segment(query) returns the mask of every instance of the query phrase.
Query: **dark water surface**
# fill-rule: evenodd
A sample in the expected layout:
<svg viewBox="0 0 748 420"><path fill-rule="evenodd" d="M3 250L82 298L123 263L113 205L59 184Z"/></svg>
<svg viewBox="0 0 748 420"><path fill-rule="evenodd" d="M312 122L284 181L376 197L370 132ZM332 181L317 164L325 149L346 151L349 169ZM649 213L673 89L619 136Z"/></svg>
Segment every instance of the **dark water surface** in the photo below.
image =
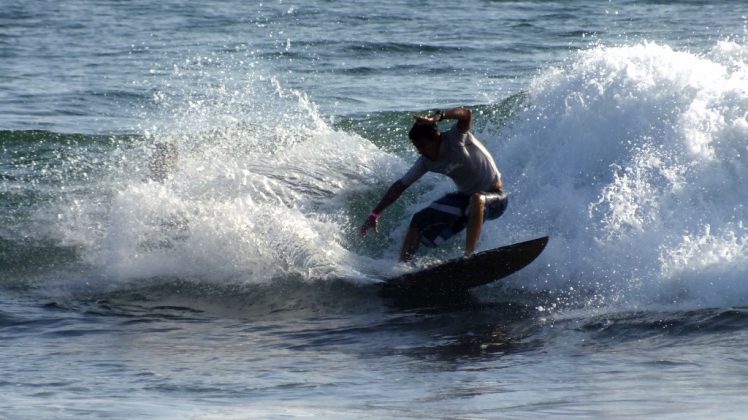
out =
<svg viewBox="0 0 748 420"><path fill-rule="evenodd" d="M221 2L5 1L0 9L0 359L0 418L430 418L645 417L740 418L747 407L748 234L745 184L748 177L748 51L746 44L747 5L737 1L596 2L474 1L452 6L430 2ZM473 107L476 134L496 157L512 199L506 215L484 227L481 250L550 234L550 245L535 263L507 279L446 302L396 302L377 295L378 280L408 268L393 264L412 213L452 188L443 178L426 177L382 216L380 234L360 241L357 227L389 185L408 169L415 155L405 137L413 114L458 105ZM461 238L438 250L421 252L417 265L459 256Z"/></svg>

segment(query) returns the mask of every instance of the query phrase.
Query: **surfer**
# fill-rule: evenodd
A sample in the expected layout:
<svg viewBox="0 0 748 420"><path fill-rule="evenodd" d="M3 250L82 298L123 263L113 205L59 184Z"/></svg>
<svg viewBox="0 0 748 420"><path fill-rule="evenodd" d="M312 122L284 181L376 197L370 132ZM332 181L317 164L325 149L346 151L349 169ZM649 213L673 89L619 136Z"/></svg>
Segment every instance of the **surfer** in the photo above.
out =
<svg viewBox="0 0 748 420"><path fill-rule="evenodd" d="M428 172L442 173L452 179L457 187L457 192L446 194L413 216L401 250L400 261L405 262L411 260L420 244L430 247L438 246L467 227L464 255L469 256L474 253L485 220L493 220L501 216L507 207L508 198L504 191L501 174L492 156L470 131L473 116L469 107L453 108L445 112L437 111L432 116L418 116L409 133L409 138L421 156L404 176L390 186L388 190L360 228L361 238L365 237L369 229L377 230L379 217L384 210L398 199L407 188ZM449 131L441 133L438 124L441 120L458 120Z"/></svg>

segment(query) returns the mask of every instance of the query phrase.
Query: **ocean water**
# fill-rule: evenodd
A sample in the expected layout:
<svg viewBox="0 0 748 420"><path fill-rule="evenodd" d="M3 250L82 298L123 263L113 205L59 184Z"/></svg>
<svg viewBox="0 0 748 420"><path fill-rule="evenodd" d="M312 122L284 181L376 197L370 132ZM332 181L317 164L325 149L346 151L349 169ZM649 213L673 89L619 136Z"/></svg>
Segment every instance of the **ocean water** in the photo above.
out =
<svg viewBox="0 0 748 420"><path fill-rule="evenodd" d="M166 1L155 2L4 0L0 8L0 361L0 418L543 418L742 418L748 407L748 188L748 6L740 1L470 1L452 5L432 2ZM474 109L475 133L495 155L512 198L507 214L485 226L479 250L550 235L546 251L523 271L448 302L393 302L377 295L377 281L409 268L394 263L412 213L452 188L447 179L427 175L382 216L380 233L360 241L357 228L386 189L417 157L406 136L413 115L462 104ZM436 250L420 252L416 266L460 256L461 237Z"/></svg>

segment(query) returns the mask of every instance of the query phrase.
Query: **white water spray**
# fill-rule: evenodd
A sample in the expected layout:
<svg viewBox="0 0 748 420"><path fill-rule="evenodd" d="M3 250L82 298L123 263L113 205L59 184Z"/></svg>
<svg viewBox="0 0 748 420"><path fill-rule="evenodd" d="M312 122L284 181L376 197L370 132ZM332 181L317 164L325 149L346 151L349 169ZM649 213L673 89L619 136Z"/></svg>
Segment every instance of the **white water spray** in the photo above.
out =
<svg viewBox="0 0 748 420"><path fill-rule="evenodd" d="M744 304L748 301L748 230L746 226L748 197L748 120L748 64L745 47L724 41L703 57L652 43L625 47L600 47L580 52L561 67L542 72L532 83L529 93L529 106L512 127L508 140L496 139L493 149L503 166L512 195L511 209L499 224L489 225L487 237L528 236L524 232L549 233L553 238L539 265L530 268L540 280L531 285L538 289L562 290L575 286L603 293L608 300L620 300L635 304L658 300L685 299L707 305Z"/></svg>

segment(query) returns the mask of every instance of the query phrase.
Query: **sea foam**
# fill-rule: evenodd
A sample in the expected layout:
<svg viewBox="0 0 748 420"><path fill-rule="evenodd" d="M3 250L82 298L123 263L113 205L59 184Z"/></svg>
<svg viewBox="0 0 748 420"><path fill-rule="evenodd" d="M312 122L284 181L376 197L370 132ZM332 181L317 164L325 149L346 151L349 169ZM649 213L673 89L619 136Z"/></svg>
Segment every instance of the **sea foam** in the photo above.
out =
<svg viewBox="0 0 748 420"><path fill-rule="evenodd" d="M491 147L503 167L512 196L510 210L498 223L488 225L486 237L501 238L547 233L553 237L540 263L528 268L539 280L528 284L540 290L586 289L601 294L604 299L633 303L686 300L705 305L745 304L748 299L748 230L745 226L748 170L748 80L746 48L732 42L720 42L707 54L699 55L652 43L614 47L598 47L578 52L559 67L541 71L529 87L528 104L511 127L508 138L492 138Z"/></svg>
<svg viewBox="0 0 748 420"><path fill-rule="evenodd" d="M67 240L81 246L83 258L108 285L127 287L131 279L176 278L227 285L246 284L267 284L275 279L290 278L313 281L335 278L362 279L358 269L378 262L348 249L350 230L345 228L359 222L348 208L350 197L386 180L395 167L400 172L405 162L359 136L333 129L303 92L281 86L276 79L242 62L221 63L212 58L209 64L175 67L169 85L155 91L152 99L156 107L142 112L143 139L133 144L123 144L113 153L122 157L111 168L108 182L102 182L109 200L90 200L68 217L77 221L64 234ZM179 157L162 180L154 180L148 172L149 160L157 151L155 144L173 144Z"/></svg>
<svg viewBox="0 0 748 420"><path fill-rule="evenodd" d="M480 250L545 235L552 236L546 252L534 263L510 279L509 286L562 295L576 302L631 306L685 301L699 305L741 305L748 301L748 237L745 182L748 177L748 52L741 44L722 41L706 54L696 54L653 43L613 47L599 46L575 53L559 66L540 70L529 86L526 99L499 135L489 130L476 132L496 157L511 195L509 208L503 218L485 225ZM387 235L385 257L374 259L354 236L363 211L353 208L363 195L378 195L408 168L407 159L382 150L361 136L333 128L304 93L290 89L255 68L248 72L211 63L215 68L175 68L170 85L155 91L153 100L160 111L143 113L143 142L118 148L110 180L102 183L110 198L76 205L65 238L80 245L84 259L108 281L165 276L232 284L267 283L275 279L292 277L310 281L341 277L365 282L366 273L390 273L400 240L410 218L407 213ZM144 168L153 143L175 143L179 152L179 164L163 182L148 180ZM405 213L416 210L449 189L448 183L425 182L417 189Z"/></svg>

